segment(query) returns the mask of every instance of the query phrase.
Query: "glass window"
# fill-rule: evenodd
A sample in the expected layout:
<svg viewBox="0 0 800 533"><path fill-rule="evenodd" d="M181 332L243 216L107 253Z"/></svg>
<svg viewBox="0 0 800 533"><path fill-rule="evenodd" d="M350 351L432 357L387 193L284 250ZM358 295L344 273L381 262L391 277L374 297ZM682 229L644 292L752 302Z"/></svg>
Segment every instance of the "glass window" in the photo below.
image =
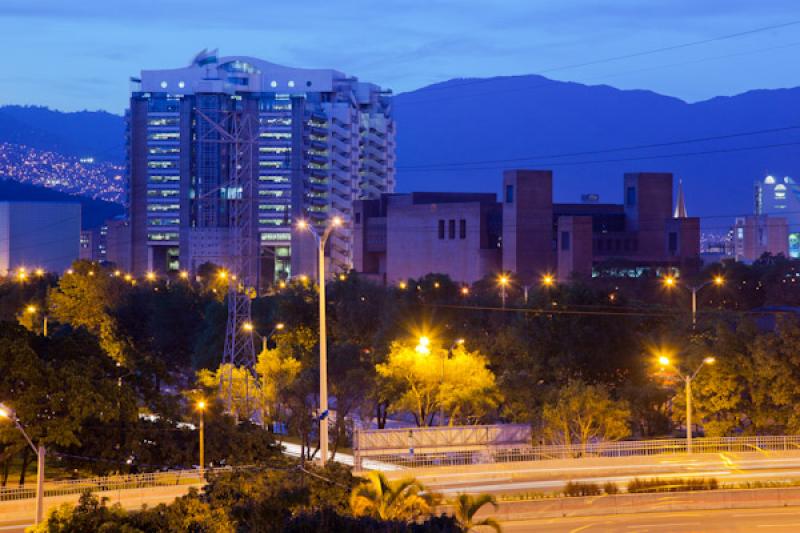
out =
<svg viewBox="0 0 800 533"><path fill-rule="evenodd" d="M448 235L449 239L455 239L455 221L454 219L450 219L448 223Z"/></svg>
<svg viewBox="0 0 800 533"><path fill-rule="evenodd" d="M668 248L670 253L675 253L677 250L677 242L678 238L676 232L670 232L668 238Z"/></svg>
<svg viewBox="0 0 800 533"><path fill-rule="evenodd" d="M445 222L442 218L438 222L438 238L440 239L444 239L445 237Z"/></svg>
<svg viewBox="0 0 800 533"><path fill-rule="evenodd" d="M505 199L506 203L513 203L514 191L514 186L512 185L508 185L506 186L505 195Z"/></svg>
<svg viewBox="0 0 800 533"><path fill-rule="evenodd" d="M460 239L465 239L466 237L466 220L464 219L460 219L459 224L459 234Z"/></svg>
<svg viewBox="0 0 800 533"><path fill-rule="evenodd" d="M626 192L626 206L631 207L636 206L636 188L632 186L631 187L627 187Z"/></svg>
<svg viewBox="0 0 800 533"><path fill-rule="evenodd" d="M562 231L561 234L561 250L565 251L569 251L570 249L570 232L566 231Z"/></svg>

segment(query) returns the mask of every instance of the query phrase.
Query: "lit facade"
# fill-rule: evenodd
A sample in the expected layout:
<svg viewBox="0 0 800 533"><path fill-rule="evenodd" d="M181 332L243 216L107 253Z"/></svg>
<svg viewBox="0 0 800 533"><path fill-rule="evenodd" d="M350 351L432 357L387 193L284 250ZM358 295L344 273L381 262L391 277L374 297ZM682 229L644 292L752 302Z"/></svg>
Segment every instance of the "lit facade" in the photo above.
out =
<svg viewBox="0 0 800 533"><path fill-rule="evenodd" d="M345 223L329 240L330 263L335 271L350 269L353 261L352 234L353 201L394 191L395 178L395 131L389 91L334 70L291 68L248 57L217 57L215 53L202 53L186 68L144 71L133 82L128 122L129 170L129 213L131 226L132 266L135 272L195 269L208 260L225 266L231 253L227 236L229 198L237 198L242 192L224 189L230 178L230 156L224 145L207 142L215 133L207 117L223 122L225 114L237 109L257 126L253 165L257 170L257 196L254 203L262 282L268 283L290 275L315 274L313 240L292 226L300 217L320 226L328 219L338 215Z"/></svg>
<svg viewBox="0 0 800 533"><path fill-rule="evenodd" d="M787 236L789 257L800 258L800 186L789 176L780 177L770 175L755 183L754 191L755 215L769 215L773 217L782 217L788 226Z"/></svg>
<svg viewBox="0 0 800 533"><path fill-rule="evenodd" d="M733 229L733 250L735 260L750 263L758 259L765 253L788 256L789 250L789 228L785 218L767 215L752 215L754 216L737 217Z"/></svg>
<svg viewBox="0 0 800 533"><path fill-rule="evenodd" d="M30 272L40 268L48 272L63 272L69 268L72 262L79 258L81 230L81 207L79 203L35 202L0 202L0 275L23 268Z"/></svg>

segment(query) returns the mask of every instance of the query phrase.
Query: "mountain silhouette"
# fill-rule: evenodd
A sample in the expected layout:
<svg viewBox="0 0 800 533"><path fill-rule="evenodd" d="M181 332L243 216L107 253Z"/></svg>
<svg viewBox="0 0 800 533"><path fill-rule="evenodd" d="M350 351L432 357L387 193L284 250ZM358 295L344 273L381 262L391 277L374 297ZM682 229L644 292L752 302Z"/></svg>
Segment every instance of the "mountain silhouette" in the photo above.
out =
<svg viewBox="0 0 800 533"><path fill-rule="evenodd" d="M515 167L553 169L555 197L559 201L578 201L582 193L598 193L604 203L622 201L622 173L637 171L669 171L682 178L689 215L713 216L703 224L708 229L725 229L733 215L753 212L753 182L768 173L800 177L800 127L800 95L800 88L755 91L691 103L645 90L621 90L605 85L590 85L552 80L536 75L473 79L456 79L395 95L394 110L397 126L397 191L499 191L502 169ZM78 156L90 156L118 163L124 161L124 119L120 116L102 112L63 113L39 107L0 106L0 141L18 143Z"/></svg>

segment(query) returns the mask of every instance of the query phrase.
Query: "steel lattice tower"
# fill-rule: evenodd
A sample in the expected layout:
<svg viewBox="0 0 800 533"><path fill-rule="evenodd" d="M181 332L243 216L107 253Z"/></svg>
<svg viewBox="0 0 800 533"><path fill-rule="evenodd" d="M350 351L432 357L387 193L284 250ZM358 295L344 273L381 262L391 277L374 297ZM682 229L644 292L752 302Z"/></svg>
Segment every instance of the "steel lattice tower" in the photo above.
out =
<svg viewBox="0 0 800 533"><path fill-rule="evenodd" d="M257 130L257 110L244 108L247 104L240 101L233 101L231 110L207 110L197 109L198 123L203 122L206 128L198 133L199 143L211 143L219 146L220 164L227 159L227 180L223 175L220 185L213 194L205 195L204 201L220 203L217 212L227 210L228 237L227 242L228 270L227 319L223 358L223 365L229 365L227 374L220 377L220 392L225 395L228 411L233 413L234 383L233 368L246 368L245 399L249 406L249 391L251 374L254 370L256 361L252 328L246 328L245 324L251 323L251 300L256 294L258 283L258 235L256 221L256 200L257 196L255 151Z"/></svg>

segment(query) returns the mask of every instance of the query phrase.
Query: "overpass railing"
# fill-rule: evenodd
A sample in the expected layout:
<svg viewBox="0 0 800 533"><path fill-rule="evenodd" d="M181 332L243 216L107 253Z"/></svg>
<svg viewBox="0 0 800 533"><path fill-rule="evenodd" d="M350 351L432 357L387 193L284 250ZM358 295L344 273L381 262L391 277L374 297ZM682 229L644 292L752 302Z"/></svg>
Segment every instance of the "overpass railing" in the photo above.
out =
<svg viewBox="0 0 800 533"><path fill-rule="evenodd" d="M86 490L97 492L196 484L204 483L204 476L233 471L232 467L206 468L203 476L199 469L178 470L125 475L103 476L88 478L49 481L45 481L45 497L57 496L82 493ZM27 483L23 486L12 486L0 487L0 501L22 500L36 497L36 484Z"/></svg>
<svg viewBox="0 0 800 533"><path fill-rule="evenodd" d="M481 446L470 449L461 449L457 446L450 449L443 448L433 451L411 449L400 452L393 450L382 453L374 448L368 455L369 461L356 461L356 469L381 469L381 465L390 465L394 468L422 468L463 465L521 462L602 457L635 457L687 453L686 441L682 439L662 439L658 440L602 442L594 442L583 445L551 445L504 447ZM800 435L786 436L770 436L694 438L692 442L693 453L746 452L763 451L800 451Z"/></svg>

